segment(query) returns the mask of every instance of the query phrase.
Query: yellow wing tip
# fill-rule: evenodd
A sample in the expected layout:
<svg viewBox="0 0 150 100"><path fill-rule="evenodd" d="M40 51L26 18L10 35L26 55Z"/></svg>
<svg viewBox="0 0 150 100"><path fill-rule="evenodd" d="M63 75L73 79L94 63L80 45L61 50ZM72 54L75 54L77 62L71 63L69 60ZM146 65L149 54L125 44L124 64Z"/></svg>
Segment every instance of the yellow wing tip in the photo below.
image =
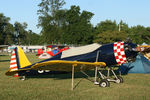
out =
<svg viewBox="0 0 150 100"><path fill-rule="evenodd" d="M105 68L106 64L105 62L95 62L95 64L102 66L104 66Z"/></svg>

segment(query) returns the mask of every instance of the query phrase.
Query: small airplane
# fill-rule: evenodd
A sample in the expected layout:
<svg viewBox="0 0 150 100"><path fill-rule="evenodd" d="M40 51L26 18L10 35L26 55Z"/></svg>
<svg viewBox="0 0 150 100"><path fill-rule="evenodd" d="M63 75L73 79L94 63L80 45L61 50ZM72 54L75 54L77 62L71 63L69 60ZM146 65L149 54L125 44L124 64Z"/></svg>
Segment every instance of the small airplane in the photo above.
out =
<svg viewBox="0 0 150 100"><path fill-rule="evenodd" d="M61 46L53 45L49 45L45 47L47 47L47 49L45 53L42 49L38 49L38 53L37 51L38 55L37 53L39 59L47 59L52 57L66 50L71 49L67 46Z"/></svg>
<svg viewBox="0 0 150 100"><path fill-rule="evenodd" d="M61 71L72 72L72 91L74 88L74 72L80 71L84 74L88 76L84 71L88 70L95 69L95 77L94 84L99 84L99 86L104 87L109 87L110 85L109 81L110 82L123 83L123 79L121 76L117 76L111 67L112 66L117 65L121 65L121 64L130 62L135 61L136 57L139 52L150 52L150 46L145 46L147 47L141 46L137 46L136 44L126 41L127 42L121 41L123 42L117 42L103 45L96 43L84 46L79 47L71 48L56 55L51 58L38 62L31 64L27 58L23 51L20 47L15 48L12 54L10 63L10 67L8 71L7 70L6 75L11 76L15 75L17 72L23 81L24 80L27 73L31 70L38 70L42 71L46 70L55 71ZM106 66L109 66L107 76L106 76L97 68L106 68ZM101 80L99 83L97 80L97 76L98 72L100 74ZM111 71L115 78L111 79L112 78L108 78L110 74L110 70Z"/></svg>

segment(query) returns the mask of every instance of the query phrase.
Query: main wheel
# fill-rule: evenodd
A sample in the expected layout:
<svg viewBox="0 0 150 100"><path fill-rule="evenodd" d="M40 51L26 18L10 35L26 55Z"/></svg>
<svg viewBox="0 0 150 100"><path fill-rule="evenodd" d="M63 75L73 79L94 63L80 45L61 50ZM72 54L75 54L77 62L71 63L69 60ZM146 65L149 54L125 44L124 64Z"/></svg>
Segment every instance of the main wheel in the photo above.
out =
<svg viewBox="0 0 150 100"><path fill-rule="evenodd" d="M115 78L116 82L115 80L115 83L123 83L123 78L121 76L117 76L118 79Z"/></svg>
<svg viewBox="0 0 150 100"><path fill-rule="evenodd" d="M44 74L44 70L38 70L38 73L42 74L43 72Z"/></svg>
<svg viewBox="0 0 150 100"><path fill-rule="evenodd" d="M106 79L102 79L99 84L100 87L109 87L110 85L109 81Z"/></svg>

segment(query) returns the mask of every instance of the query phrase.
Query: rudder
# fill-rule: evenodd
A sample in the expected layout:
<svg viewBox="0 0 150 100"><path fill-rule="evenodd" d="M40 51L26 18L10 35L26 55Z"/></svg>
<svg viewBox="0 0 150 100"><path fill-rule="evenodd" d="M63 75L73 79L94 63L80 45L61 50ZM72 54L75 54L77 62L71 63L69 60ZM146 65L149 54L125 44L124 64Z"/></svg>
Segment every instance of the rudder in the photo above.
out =
<svg viewBox="0 0 150 100"><path fill-rule="evenodd" d="M22 49L19 47L17 47L13 50L10 62L10 66L9 70L6 75L9 75L9 72L10 73L16 72L18 70L27 66L31 65L31 63L30 63ZM11 75L13 74L10 74Z"/></svg>

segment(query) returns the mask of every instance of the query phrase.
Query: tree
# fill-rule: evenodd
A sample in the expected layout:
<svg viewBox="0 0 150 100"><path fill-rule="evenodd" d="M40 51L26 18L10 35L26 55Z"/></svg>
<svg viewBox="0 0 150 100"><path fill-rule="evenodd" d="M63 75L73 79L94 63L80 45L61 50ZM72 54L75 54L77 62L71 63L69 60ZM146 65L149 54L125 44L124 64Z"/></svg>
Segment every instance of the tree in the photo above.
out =
<svg viewBox="0 0 150 100"><path fill-rule="evenodd" d="M62 0L56 0L55 4L53 0L42 0L42 2L38 5L42 8L38 11L40 15L39 18L39 26L43 27L42 28L41 34L44 40L44 42L49 43L57 43L62 42L60 43L78 44L78 43L83 44L92 43L93 36L92 33L93 26L92 25L90 22L91 17L92 19L93 13L85 11L81 12L80 11L80 7L78 6L70 6L72 7L68 10L59 9L66 3Z"/></svg>
<svg viewBox="0 0 150 100"><path fill-rule="evenodd" d="M28 40L26 40L27 36L27 31L25 29L27 28L27 24L25 23L22 24L18 22L15 22L14 26L15 30L15 35L17 44L20 45L27 44Z"/></svg>
<svg viewBox="0 0 150 100"><path fill-rule="evenodd" d="M5 28L6 37L4 41L4 45L5 44L9 45L14 44L15 37L14 34L14 28L12 24L8 23L7 24Z"/></svg>
<svg viewBox="0 0 150 100"><path fill-rule="evenodd" d="M92 25L90 22L91 17L92 19L93 13L86 11L80 12L80 7L78 6L71 6L71 7L66 13L66 24L64 28L64 33L66 34L62 35L65 37L63 39L65 43L74 44L87 44L92 43L93 36L92 33L93 26Z"/></svg>
<svg viewBox="0 0 150 100"><path fill-rule="evenodd" d="M4 45L12 44L13 43L14 35L13 33L14 31L13 25L9 23L10 19L11 18L7 17L0 13L0 44L6 44Z"/></svg>
<svg viewBox="0 0 150 100"><path fill-rule="evenodd" d="M106 20L104 21L102 21L96 25L96 33L101 33L109 30L110 31L118 31L118 24L117 26L116 21Z"/></svg>
<svg viewBox="0 0 150 100"><path fill-rule="evenodd" d="M127 24L121 20L118 25L118 31L123 31L127 33L129 33L129 28Z"/></svg>
<svg viewBox="0 0 150 100"><path fill-rule="evenodd" d="M109 43L111 43L117 41L121 41L125 40L128 36L129 30L128 25L121 20L118 25L116 22L117 21L106 20L104 21L103 21L97 24L95 28L95 33L94 42Z"/></svg>
<svg viewBox="0 0 150 100"><path fill-rule="evenodd" d="M57 11L61 8L62 8L62 7L65 3L65 1L63 0L42 0L40 4L38 6L41 8L38 10L38 14L43 15L41 16L52 15L50 16L55 17Z"/></svg>
<svg viewBox="0 0 150 100"><path fill-rule="evenodd" d="M28 43L28 45L35 45L40 44L41 40L41 36L40 35L33 32L31 31L33 30L29 30L28 33L27 39Z"/></svg>
<svg viewBox="0 0 150 100"><path fill-rule="evenodd" d="M149 28L145 28L144 26L138 25L130 28L130 32L129 36L132 40L133 42L138 44L142 44L143 42L150 43L150 37L149 39L150 35L149 36L150 33Z"/></svg>
<svg viewBox="0 0 150 100"><path fill-rule="evenodd" d="M117 41L123 41L127 38L127 34L123 31L118 32L120 31L111 31L107 30L109 31L105 31L101 33L99 33L94 41L95 42L99 42L103 44L116 42Z"/></svg>
<svg viewBox="0 0 150 100"><path fill-rule="evenodd" d="M145 42L149 44L150 44L150 27L147 27L146 29L147 33L145 35Z"/></svg>
<svg viewBox="0 0 150 100"><path fill-rule="evenodd" d="M38 24L41 28L42 26L42 29L41 34L44 40L44 42L48 43L52 43L58 41L59 41L60 37L61 32L60 34L59 29L60 31L59 27L61 22L59 21L61 21L56 13L58 14L58 12L62 7L65 3L64 0L42 0L42 1L39 5L40 9L38 11L39 16L40 14L39 19L39 24Z"/></svg>

